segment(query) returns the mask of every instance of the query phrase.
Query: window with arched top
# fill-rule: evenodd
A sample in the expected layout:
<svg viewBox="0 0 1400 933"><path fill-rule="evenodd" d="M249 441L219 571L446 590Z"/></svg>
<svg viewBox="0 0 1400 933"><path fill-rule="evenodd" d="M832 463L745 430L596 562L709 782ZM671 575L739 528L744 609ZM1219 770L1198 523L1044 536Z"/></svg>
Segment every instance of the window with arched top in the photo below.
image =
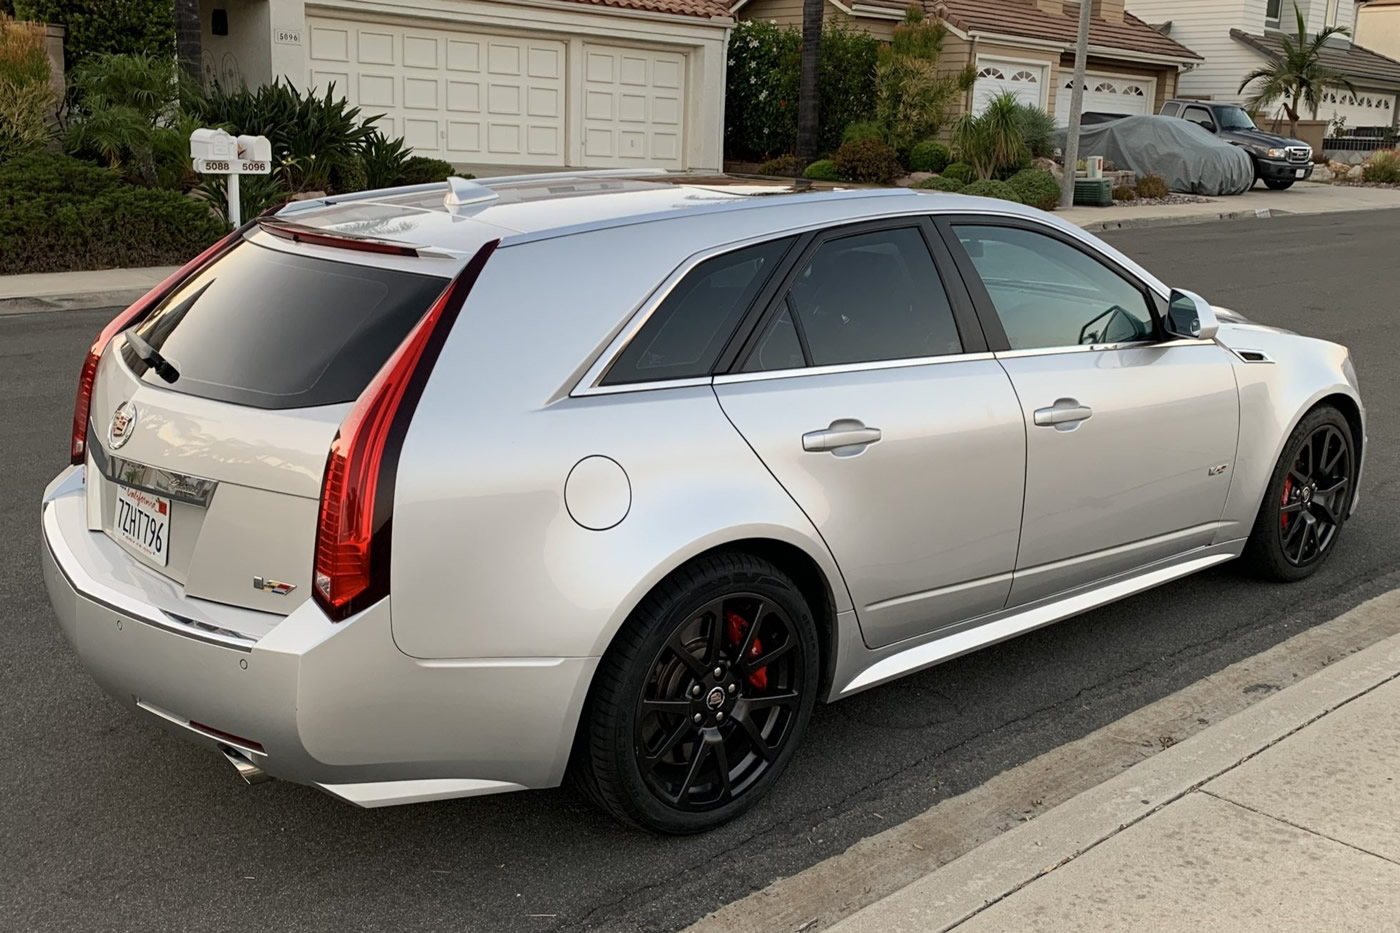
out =
<svg viewBox="0 0 1400 933"><path fill-rule="evenodd" d="M978 78L983 78L1004 79L1005 75L1002 71L994 67L987 67L978 72Z"/></svg>
<svg viewBox="0 0 1400 933"><path fill-rule="evenodd" d="M1108 93L1112 94L1117 92L1116 86L1109 82L1102 82L1095 87L1095 92L1102 93Z"/></svg>
<svg viewBox="0 0 1400 933"><path fill-rule="evenodd" d="M1022 70L1012 75L1011 81L1015 82L1038 83L1038 76L1033 72Z"/></svg>
<svg viewBox="0 0 1400 933"><path fill-rule="evenodd" d="M1141 86L1133 85L1128 85L1123 88L1122 92L1124 95L1140 97L1145 97L1145 90Z"/></svg>

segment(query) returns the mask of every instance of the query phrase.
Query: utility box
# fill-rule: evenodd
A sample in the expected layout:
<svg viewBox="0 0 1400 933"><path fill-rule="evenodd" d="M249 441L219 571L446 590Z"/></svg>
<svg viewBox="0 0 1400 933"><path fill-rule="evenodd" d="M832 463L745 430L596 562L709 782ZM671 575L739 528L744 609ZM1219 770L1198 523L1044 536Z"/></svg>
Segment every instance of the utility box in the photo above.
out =
<svg viewBox="0 0 1400 933"><path fill-rule="evenodd" d="M190 138L190 157L195 160L233 160L239 157L235 139L222 129L201 128L192 132Z"/></svg>
<svg viewBox="0 0 1400 933"><path fill-rule="evenodd" d="M1074 190L1073 205L1078 206L1090 206L1111 207L1114 203L1112 197L1112 182L1106 178L1077 178L1074 183Z"/></svg>

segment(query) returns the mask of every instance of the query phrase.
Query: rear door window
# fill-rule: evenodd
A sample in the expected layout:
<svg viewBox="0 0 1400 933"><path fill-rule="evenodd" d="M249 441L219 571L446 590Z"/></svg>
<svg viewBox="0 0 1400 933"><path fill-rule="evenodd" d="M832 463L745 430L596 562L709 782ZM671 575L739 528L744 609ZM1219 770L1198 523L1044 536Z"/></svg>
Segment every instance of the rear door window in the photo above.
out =
<svg viewBox="0 0 1400 933"><path fill-rule="evenodd" d="M1162 108L1161 115L1168 116L1177 116L1180 110L1180 104L1173 102L1168 102Z"/></svg>
<svg viewBox="0 0 1400 933"><path fill-rule="evenodd" d="M137 339L123 342L123 359L144 382L175 392L264 409L289 409L353 402L446 286L448 279L286 253L243 242L173 293L135 332ZM152 349L170 366L153 365Z"/></svg>
<svg viewBox="0 0 1400 933"><path fill-rule="evenodd" d="M738 324L794 240L787 237L734 251L702 261L672 289L609 369L601 384L615 385L708 376Z"/></svg>

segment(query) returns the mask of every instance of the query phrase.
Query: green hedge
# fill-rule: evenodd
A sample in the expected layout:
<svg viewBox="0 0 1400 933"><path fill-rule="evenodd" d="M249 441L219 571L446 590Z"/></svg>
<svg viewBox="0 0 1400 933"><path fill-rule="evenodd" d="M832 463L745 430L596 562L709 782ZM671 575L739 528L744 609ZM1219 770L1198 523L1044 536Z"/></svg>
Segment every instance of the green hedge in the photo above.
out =
<svg viewBox="0 0 1400 933"><path fill-rule="evenodd" d="M139 53L157 56L173 55L175 45L174 4L169 0L14 0L13 9L18 20L65 25L67 32L64 41L65 69L71 69L90 55L102 53Z"/></svg>
<svg viewBox="0 0 1400 933"><path fill-rule="evenodd" d="M1052 211L1060 203L1061 187L1053 174L1047 170L1035 168L1022 169L1006 181L1016 192L1022 202L1046 211Z"/></svg>
<svg viewBox="0 0 1400 933"><path fill-rule="evenodd" d="M916 183L911 187L921 189L934 190L953 193L960 192L966 187L965 183L953 178L945 176L935 176Z"/></svg>
<svg viewBox="0 0 1400 933"><path fill-rule="evenodd" d="M206 205L177 192L125 186L118 172L60 155L40 154L16 158L0 166L0 274L11 274L181 264L219 238L227 229Z"/></svg>
<svg viewBox="0 0 1400 933"><path fill-rule="evenodd" d="M1006 182L990 179L976 181L963 188L961 193L967 195L993 198L1005 200L1012 202L1021 203L1021 200L1015 189Z"/></svg>

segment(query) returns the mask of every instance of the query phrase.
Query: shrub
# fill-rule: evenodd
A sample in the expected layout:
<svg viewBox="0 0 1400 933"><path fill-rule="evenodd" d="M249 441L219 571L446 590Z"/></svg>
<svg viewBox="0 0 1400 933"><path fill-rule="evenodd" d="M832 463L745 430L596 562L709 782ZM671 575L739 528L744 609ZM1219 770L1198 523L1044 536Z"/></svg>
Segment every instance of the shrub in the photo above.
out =
<svg viewBox="0 0 1400 933"><path fill-rule="evenodd" d="M1052 173L1047 170L1035 168L1027 168L1017 173L1008 180L1008 184L1016 193L1021 202L1051 212L1059 204L1061 195L1061 186Z"/></svg>
<svg viewBox="0 0 1400 933"><path fill-rule="evenodd" d="M902 169L895 151L891 146L877 139L865 139L845 143L836 150L832 159L838 172L843 179L855 182L864 182L888 184L901 174Z"/></svg>
<svg viewBox="0 0 1400 933"><path fill-rule="evenodd" d="M1135 187L1128 185L1117 185L1112 190L1112 196L1115 201L1129 201L1138 199L1138 192Z"/></svg>
<svg viewBox="0 0 1400 933"><path fill-rule="evenodd" d="M419 156L414 156L406 161L398 183L404 185L414 185L445 181L450 176L456 176L471 180L473 175L457 171L452 164L441 159Z"/></svg>
<svg viewBox="0 0 1400 933"><path fill-rule="evenodd" d="M989 179L1002 167L1019 166L1028 160L1029 152L1025 142L1021 120L1019 101L1009 93L1003 93L991 98L980 114L967 113L960 117L953 131L954 146L961 160L971 164L978 178Z"/></svg>
<svg viewBox="0 0 1400 933"><path fill-rule="evenodd" d="M1160 199L1168 197L1170 191L1166 181L1162 176L1154 173L1148 173L1139 178L1136 188L1140 198L1147 199Z"/></svg>
<svg viewBox="0 0 1400 933"><path fill-rule="evenodd" d="M1014 188L1006 182L990 179L985 179L972 182L962 189L961 193L972 196L989 197L1020 203L1020 199Z"/></svg>
<svg viewBox="0 0 1400 933"><path fill-rule="evenodd" d="M286 186L281 174L274 173L267 175L245 175L240 177L239 191L240 217L245 221L290 200L292 193ZM200 175L191 194L226 225L231 225L227 209L227 175Z"/></svg>
<svg viewBox="0 0 1400 933"><path fill-rule="evenodd" d="M44 48L43 33L31 24L17 23L0 13L0 162L41 147L51 136L50 119L56 100L50 85L50 67Z"/></svg>
<svg viewBox="0 0 1400 933"><path fill-rule="evenodd" d="M1047 158L1053 154L1056 129L1054 120L1048 113L1037 106L1022 103L1018 105L1017 112L1021 125L1023 138L1032 158Z"/></svg>
<svg viewBox="0 0 1400 933"><path fill-rule="evenodd" d="M1393 184L1400 183L1400 151L1394 150L1385 150L1374 153L1363 166L1363 180L1367 182Z"/></svg>
<svg viewBox="0 0 1400 933"><path fill-rule="evenodd" d="M895 28L891 43L880 50L876 72L876 117L890 131L890 143L901 153L908 153L917 141L936 136L946 123L950 110L975 81L975 70L970 66L953 73L939 72L938 61L947 30L941 22L926 20L920 8L911 5L902 23Z"/></svg>
<svg viewBox="0 0 1400 933"><path fill-rule="evenodd" d="M170 55L175 46L173 3L165 0L14 0L14 11L17 18L28 21L63 25L68 30L64 40L65 69L71 70L92 55L134 53L160 57Z"/></svg>
<svg viewBox="0 0 1400 933"><path fill-rule="evenodd" d="M928 189L949 192L961 192L965 187L965 183L953 178L945 176L935 176L916 183L911 187L922 189Z"/></svg>
<svg viewBox="0 0 1400 933"><path fill-rule="evenodd" d="M888 131L883 124L873 120L865 120L852 123L846 126L840 139L840 143L854 142L869 139L873 139L889 144L890 136Z"/></svg>
<svg viewBox="0 0 1400 933"><path fill-rule="evenodd" d="M363 155L354 155L332 167L329 182L329 191L338 194L344 194L363 191L368 188L368 174Z"/></svg>
<svg viewBox="0 0 1400 933"><path fill-rule="evenodd" d="M909 165L911 171L923 171L937 173L942 173L951 161L950 149L942 144L932 140L925 140L914 145L910 152Z"/></svg>
<svg viewBox="0 0 1400 933"><path fill-rule="evenodd" d="M876 92L875 77L879 51L881 43L868 33L851 29L839 20L832 20L824 27L820 49L818 84L820 129L819 138L819 152L834 149L842 142L845 129L851 124L869 120L873 117ZM797 109L795 96L784 109Z"/></svg>
<svg viewBox="0 0 1400 933"><path fill-rule="evenodd" d="M961 162L955 162L946 166L941 175L945 178L952 179L960 183L965 185L969 183L973 180L975 174L973 168L968 164Z"/></svg>
<svg viewBox="0 0 1400 933"><path fill-rule="evenodd" d="M760 165L757 171L759 175L774 176L796 177L801 174L803 166L800 159L795 155L784 155L766 161Z"/></svg>
<svg viewBox="0 0 1400 933"><path fill-rule="evenodd" d="M814 162L807 166L803 173L804 177L812 180L827 181L840 181L841 177L833 160L829 159L823 159Z"/></svg>
<svg viewBox="0 0 1400 933"><path fill-rule="evenodd" d="M7 81L19 85L48 83L50 79L50 66L45 47L45 37L41 27L31 23L17 22L0 12L0 81Z"/></svg>
<svg viewBox="0 0 1400 933"><path fill-rule="evenodd" d="M366 188L371 190L401 185L410 152L401 138L389 138L377 129L373 129L366 138L360 154L360 159L366 171Z"/></svg>
<svg viewBox="0 0 1400 933"><path fill-rule="evenodd" d="M174 191L142 189L122 184L120 173L65 156L40 153L17 158L0 167L0 275L131 266L173 265L185 262L226 232L226 226L203 204Z"/></svg>

